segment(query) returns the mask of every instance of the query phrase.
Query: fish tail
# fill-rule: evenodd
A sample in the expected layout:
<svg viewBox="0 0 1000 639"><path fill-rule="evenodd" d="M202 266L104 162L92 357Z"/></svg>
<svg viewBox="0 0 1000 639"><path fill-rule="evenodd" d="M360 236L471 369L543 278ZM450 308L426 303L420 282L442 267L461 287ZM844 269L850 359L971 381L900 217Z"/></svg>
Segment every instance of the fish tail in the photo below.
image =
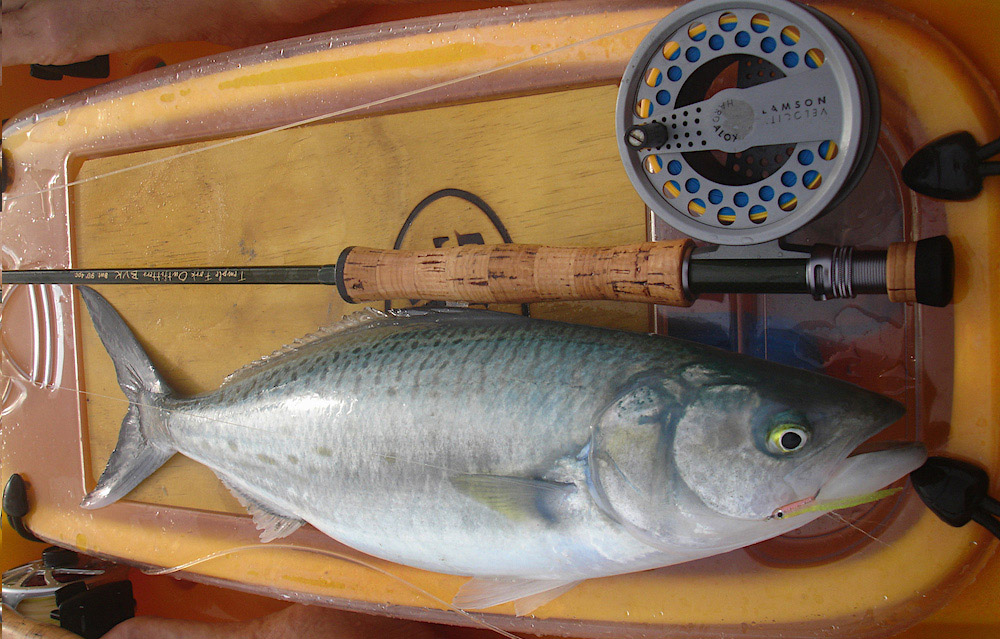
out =
<svg viewBox="0 0 1000 639"><path fill-rule="evenodd" d="M134 335L122 318L106 299L90 287L77 287L87 307L98 334L114 364L118 382L130 403L121 427L117 444L96 486L80 503L83 508L93 509L102 507L120 499L167 461L176 452L168 434L166 421L168 412L159 408L162 398L174 394L157 371Z"/></svg>

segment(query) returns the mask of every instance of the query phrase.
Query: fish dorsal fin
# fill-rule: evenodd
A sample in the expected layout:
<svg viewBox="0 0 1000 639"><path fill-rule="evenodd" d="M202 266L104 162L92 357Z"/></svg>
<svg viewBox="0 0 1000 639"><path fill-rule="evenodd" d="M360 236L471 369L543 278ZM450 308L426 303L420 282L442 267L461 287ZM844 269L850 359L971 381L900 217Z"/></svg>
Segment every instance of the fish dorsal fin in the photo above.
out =
<svg viewBox="0 0 1000 639"><path fill-rule="evenodd" d="M257 528L261 531L260 536L261 542L266 543L289 535L304 524L304 520L296 517L280 514L275 509L268 506L235 486L232 480L220 476L221 481L225 485L252 517Z"/></svg>
<svg viewBox="0 0 1000 639"><path fill-rule="evenodd" d="M368 326L380 321L393 318L390 314L371 308L367 308L346 316L339 321L321 328L314 332L301 337L269 354L257 359L228 375L223 381L223 386L242 379L264 368L279 356L290 353L335 334Z"/></svg>

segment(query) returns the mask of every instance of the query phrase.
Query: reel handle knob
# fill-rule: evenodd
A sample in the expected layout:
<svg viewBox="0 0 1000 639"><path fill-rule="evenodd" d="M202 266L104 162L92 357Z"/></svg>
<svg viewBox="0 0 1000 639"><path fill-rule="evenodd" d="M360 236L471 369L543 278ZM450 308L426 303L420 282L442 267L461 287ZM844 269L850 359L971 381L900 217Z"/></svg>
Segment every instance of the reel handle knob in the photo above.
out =
<svg viewBox="0 0 1000 639"><path fill-rule="evenodd" d="M615 300L687 306L692 303L683 286L684 268L693 245L690 239L667 242L653 242L611 247L556 247L508 244L486 246L470 245L449 249L423 250L386 250L351 246L342 252L337 264L338 289L347 302L410 298L438 301L461 301L475 303L522 303L563 300Z"/></svg>
<svg viewBox="0 0 1000 639"><path fill-rule="evenodd" d="M626 141L628 145L636 149L645 148L660 148L669 138L669 129L664 125L658 122L653 121L648 123L631 127L626 134Z"/></svg>

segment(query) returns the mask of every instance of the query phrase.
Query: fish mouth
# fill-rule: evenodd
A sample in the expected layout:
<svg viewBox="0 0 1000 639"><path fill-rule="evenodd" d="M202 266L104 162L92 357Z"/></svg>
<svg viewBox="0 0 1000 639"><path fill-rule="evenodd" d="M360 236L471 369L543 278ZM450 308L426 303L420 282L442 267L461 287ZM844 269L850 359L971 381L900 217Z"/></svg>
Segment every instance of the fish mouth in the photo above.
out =
<svg viewBox="0 0 1000 639"><path fill-rule="evenodd" d="M927 458L927 451L923 444L914 442L885 442L865 446L843 460L832 472L828 479L814 496L792 502L776 509L769 518L781 519L809 512L826 511L858 505L886 497L900 489L881 490L886 486L904 477L924 463Z"/></svg>

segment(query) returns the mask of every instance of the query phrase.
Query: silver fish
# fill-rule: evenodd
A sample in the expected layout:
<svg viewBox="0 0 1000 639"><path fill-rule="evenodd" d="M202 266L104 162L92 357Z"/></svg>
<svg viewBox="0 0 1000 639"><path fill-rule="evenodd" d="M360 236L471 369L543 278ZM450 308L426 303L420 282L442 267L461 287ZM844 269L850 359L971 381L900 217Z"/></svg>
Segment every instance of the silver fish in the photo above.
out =
<svg viewBox="0 0 1000 639"><path fill-rule="evenodd" d="M218 390L193 398L173 394L114 308L92 289L79 288L130 404L108 466L82 505L96 509L124 496L177 451L211 468L252 513L265 542L289 534L306 522L339 541L368 554L423 569L473 577L456 595L455 605L476 609L514 600L521 615L585 579L656 568L725 552L800 528L822 512L779 518L783 507L838 500L878 490L922 464L927 454L919 443L849 457L852 449L902 416L902 407L894 401L835 379L679 340L466 309L365 312L235 372Z"/></svg>

